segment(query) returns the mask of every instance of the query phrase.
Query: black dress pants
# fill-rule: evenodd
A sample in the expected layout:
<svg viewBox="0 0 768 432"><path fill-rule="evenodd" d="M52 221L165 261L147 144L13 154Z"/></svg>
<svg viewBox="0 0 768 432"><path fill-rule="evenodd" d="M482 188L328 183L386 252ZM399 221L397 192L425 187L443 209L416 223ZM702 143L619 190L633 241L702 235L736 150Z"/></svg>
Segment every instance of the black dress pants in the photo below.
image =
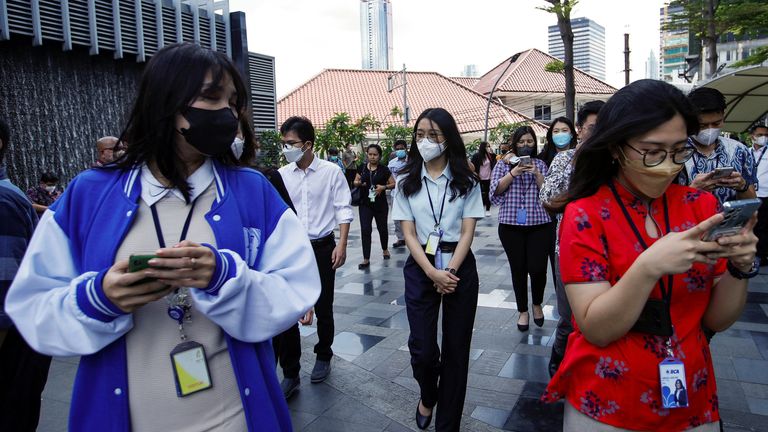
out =
<svg viewBox="0 0 768 432"><path fill-rule="evenodd" d="M489 194L490 192L490 179L488 180L480 180L480 184L483 204L486 211L490 211L491 203Z"/></svg>
<svg viewBox="0 0 768 432"><path fill-rule="evenodd" d="M7 335L0 348L0 431L34 432L37 428L40 413L41 397L47 380L51 357L39 354L30 347L16 329L12 327L8 331Z"/></svg>
<svg viewBox="0 0 768 432"><path fill-rule="evenodd" d="M321 293L315 307L315 315L317 322L318 343L313 347L318 360L328 361L332 358L333 352L331 348L334 338L335 329L333 314L335 271L332 267L332 253L336 245L333 235L312 242L321 281ZM284 376L288 378L298 377L300 368L301 342L298 323L287 330L273 338L273 347L276 357L283 371Z"/></svg>
<svg viewBox="0 0 768 432"><path fill-rule="evenodd" d="M420 385L422 403L428 407L436 406L435 431L459 431L466 391L471 339L478 298L479 282L475 259L471 250L456 273L460 280L454 294L440 295L434 287L433 283L410 255L404 266L405 292L405 299L410 331L408 343L414 377ZM441 304L443 309L442 330L442 354L437 342L437 329L438 317Z"/></svg>
<svg viewBox="0 0 768 432"><path fill-rule="evenodd" d="M531 282L532 304L537 305L542 305L547 273L547 265L551 244L551 223L537 225L525 226L499 224L498 233L509 262L518 311L523 312L528 312L528 276L530 275Z"/></svg>
<svg viewBox="0 0 768 432"><path fill-rule="evenodd" d="M378 200L373 206L367 205L360 205L359 209L361 229L361 238L363 250L363 258L369 261L371 252L372 221L375 219L383 251L388 249L388 207L385 200L382 206Z"/></svg>

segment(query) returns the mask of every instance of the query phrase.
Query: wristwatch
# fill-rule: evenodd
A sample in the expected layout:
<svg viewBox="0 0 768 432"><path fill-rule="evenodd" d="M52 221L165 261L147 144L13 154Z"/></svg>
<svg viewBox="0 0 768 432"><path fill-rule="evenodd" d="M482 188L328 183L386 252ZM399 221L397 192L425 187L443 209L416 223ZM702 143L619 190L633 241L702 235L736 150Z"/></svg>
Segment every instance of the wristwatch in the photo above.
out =
<svg viewBox="0 0 768 432"><path fill-rule="evenodd" d="M760 258L756 257L755 258L749 271L745 273L732 264L730 260L727 263L727 269L730 274L735 278L741 280L746 279L750 279L758 275L760 267Z"/></svg>
<svg viewBox="0 0 768 432"><path fill-rule="evenodd" d="M445 268L444 271L446 271L452 274L452 275L456 275L457 273L456 269L452 268Z"/></svg>

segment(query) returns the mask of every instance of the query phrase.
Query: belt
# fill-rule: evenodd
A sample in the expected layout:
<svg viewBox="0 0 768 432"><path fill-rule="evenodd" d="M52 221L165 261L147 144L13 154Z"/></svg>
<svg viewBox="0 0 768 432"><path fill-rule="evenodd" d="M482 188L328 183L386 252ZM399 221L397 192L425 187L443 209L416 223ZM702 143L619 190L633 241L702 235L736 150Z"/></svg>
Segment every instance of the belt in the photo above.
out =
<svg viewBox="0 0 768 432"><path fill-rule="evenodd" d="M451 253L455 252L455 250L458 244L458 242L440 242L440 247L441 251L447 253ZM425 249L427 245L422 245L422 248Z"/></svg>
<svg viewBox="0 0 768 432"><path fill-rule="evenodd" d="M331 233L326 236L316 239L309 240L313 246L321 246L326 244L333 243L335 239L335 237L333 233Z"/></svg>

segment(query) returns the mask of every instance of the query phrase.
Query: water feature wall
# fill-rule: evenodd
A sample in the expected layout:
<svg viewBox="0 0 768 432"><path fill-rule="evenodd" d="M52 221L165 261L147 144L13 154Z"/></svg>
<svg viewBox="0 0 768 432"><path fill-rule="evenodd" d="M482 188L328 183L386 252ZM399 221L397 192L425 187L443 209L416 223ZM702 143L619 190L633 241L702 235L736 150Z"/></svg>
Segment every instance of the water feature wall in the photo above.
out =
<svg viewBox="0 0 768 432"><path fill-rule="evenodd" d="M11 180L23 189L35 184L43 172L50 171L58 174L64 185L81 171L90 167L96 159L95 141L106 135L119 135L135 95L143 63L137 63L131 55L122 60L114 60L111 53L91 56L86 48L75 47L73 51L63 52L60 43L46 42L41 46L33 46L30 38L13 36L10 40L0 42L0 115L11 127L11 141L5 160Z"/></svg>

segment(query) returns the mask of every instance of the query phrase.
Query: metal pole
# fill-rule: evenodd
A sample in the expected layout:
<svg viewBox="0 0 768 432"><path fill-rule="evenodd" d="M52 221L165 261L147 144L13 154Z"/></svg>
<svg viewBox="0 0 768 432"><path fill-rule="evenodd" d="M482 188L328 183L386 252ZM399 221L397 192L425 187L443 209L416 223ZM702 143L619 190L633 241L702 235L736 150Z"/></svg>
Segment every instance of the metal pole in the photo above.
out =
<svg viewBox="0 0 768 432"><path fill-rule="evenodd" d="M489 93L486 111L485 118L484 139L482 140L487 142L488 131L489 113L492 98L493 94L501 79L505 74L516 58L516 56L512 56L509 62L503 72L499 76L493 86L490 93Z"/></svg>
<svg viewBox="0 0 768 432"><path fill-rule="evenodd" d="M403 71L402 69L403 75L403 111L404 126L408 128L408 123L409 117L407 101L407 86L406 71L406 67L403 63Z"/></svg>

